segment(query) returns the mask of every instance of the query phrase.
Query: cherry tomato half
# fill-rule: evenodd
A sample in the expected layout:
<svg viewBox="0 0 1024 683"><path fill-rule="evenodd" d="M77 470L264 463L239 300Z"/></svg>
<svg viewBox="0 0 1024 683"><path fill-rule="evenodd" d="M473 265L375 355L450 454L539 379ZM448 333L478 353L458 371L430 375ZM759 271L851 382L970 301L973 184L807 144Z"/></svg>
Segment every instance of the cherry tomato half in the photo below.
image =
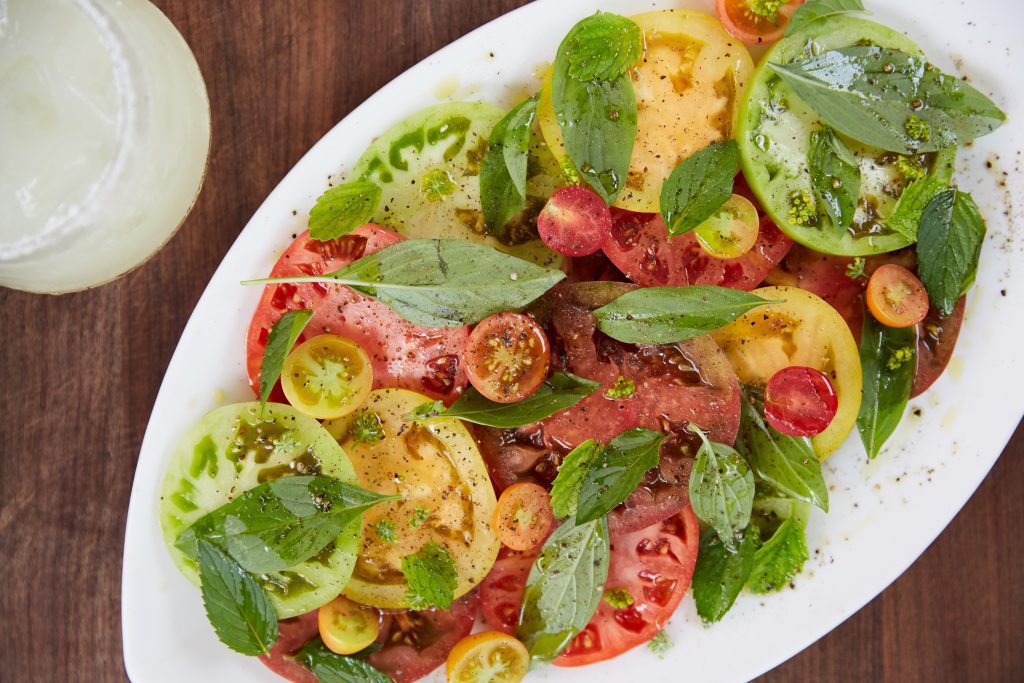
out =
<svg viewBox="0 0 1024 683"><path fill-rule="evenodd" d="M733 194L729 200L713 215L698 226L694 231L698 243L705 253L720 259L733 259L742 256L751 250L758 240L760 221L756 207L749 199L738 194Z"/></svg>
<svg viewBox="0 0 1024 683"><path fill-rule="evenodd" d="M878 268L871 276L866 289L866 303L871 313L878 321L887 326L901 328L915 325L922 321L928 313L930 305L927 293L923 285L917 277L904 267L894 264L886 264Z"/></svg>
<svg viewBox="0 0 1024 683"><path fill-rule="evenodd" d="M554 523L554 518L548 491L536 483L522 482L511 486L502 493L497 504L491 526L502 543L513 550L525 551L533 549L542 544L549 534Z"/></svg>
<svg viewBox="0 0 1024 683"><path fill-rule="evenodd" d="M717 0L716 12L719 19L731 35L749 45L767 45L777 41L783 36L790 17L805 0L791 0L787 2L783 0Z"/></svg>
<svg viewBox="0 0 1024 683"><path fill-rule="evenodd" d="M599 196L591 190L576 185L557 189L551 196L537 218L538 233L545 244L553 250L565 256L576 257L588 255L599 251L611 234L612 220L610 210Z"/></svg>
<svg viewBox="0 0 1024 683"><path fill-rule="evenodd" d="M512 403L531 395L539 388L546 378L550 362L550 349L547 337L540 325L530 317L522 314L507 312L491 316L480 322L471 333L465 352L465 367L471 384L486 398L501 403Z"/></svg>
<svg viewBox="0 0 1024 683"><path fill-rule="evenodd" d="M330 650L343 655L353 654L366 648L377 639L380 629L381 616L377 609L356 603L342 596L338 597L320 608L318 615L319 634L324 643Z"/></svg>
<svg viewBox="0 0 1024 683"><path fill-rule="evenodd" d="M467 636L458 642L449 654L446 665L446 675L448 683L518 683L523 680L529 668L530 659L528 651L520 641L510 635L497 631L486 631Z"/></svg>
<svg viewBox="0 0 1024 683"><path fill-rule="evenodd" d="M821 433L830 425L838 410L838 397L832 384L824 373L816 369L803 366L789 366L778 371L770 378L765 389L764 406L765 416L769 424L782 434L797 437L810 437Z"/></svg>
<svg viewBox="0 0 1024 683"><path fill-rule="evenodd" d="M369 357L359 345L348 339L329 334L324 334L312 338L295 348L288 356L283 366L281 377L282 388L288 400L297 410L319 419L337 418L353 412L365 401L371 389L373 372Z"/></svg>

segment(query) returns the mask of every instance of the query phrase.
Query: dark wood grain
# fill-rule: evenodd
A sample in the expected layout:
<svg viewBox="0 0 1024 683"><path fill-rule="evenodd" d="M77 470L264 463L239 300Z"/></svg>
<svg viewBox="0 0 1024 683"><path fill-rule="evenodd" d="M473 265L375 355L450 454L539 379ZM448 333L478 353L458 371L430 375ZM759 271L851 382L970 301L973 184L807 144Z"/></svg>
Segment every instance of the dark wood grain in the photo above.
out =
<svg viewBox="0 0 1024 683"><path fill-rule="evenodd" d="M213 143L207 180L194 211L171 243L146 265L110 286L57 298L0 290L0 379L6 396L0 430L0 610L5 622L0 681L124 681L120 632L120 567L126 509L141 439L159 384L183 326L220 259L260 203L301 155L339 119L400 72L454 39L521 3L514 0L316 0L157 0L194 49L207 82L213 115ZM1024 557L1019 532L1024 515L1024 430L1019 429L1003 456L968 505L919 561L889 589L822 641L765 676L764 680L1009 681L1024 678Z"/></svg>

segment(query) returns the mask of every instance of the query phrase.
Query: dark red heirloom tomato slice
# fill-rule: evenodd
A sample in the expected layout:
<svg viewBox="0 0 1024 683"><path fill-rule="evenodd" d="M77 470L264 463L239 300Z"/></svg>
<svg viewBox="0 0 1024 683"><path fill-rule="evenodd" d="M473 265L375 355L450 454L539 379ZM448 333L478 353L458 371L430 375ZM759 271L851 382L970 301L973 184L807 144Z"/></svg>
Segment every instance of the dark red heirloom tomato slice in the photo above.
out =
<svg viewBox="0 0 1024 683"><path fill-rule="evenodd" d="M472 330L464 354L465 369L470 382L485 398L502 403L513 403L533 394L545 381L550 362L550 349L546 333L535 320L524 314L505 312L487 317Z"/></svg>
<svg viewBox="0 0 1024 683"><path fill-rule="evenodd" d="M829 426L838 411L838 397L832 384L826 375L817 369L801 366L790 366L777 371L767 382L764 397L764 410L766 419L771 426L782 434L797 437L809 437L819 434Z"/></svg>
<svg viewBox="0 0 1024 683"><path fill-rule="evenodd" d="M791 0L787 2L780 0L717 0L716 7L717 16L727 30L732 36L749 45L767 45L778 41L783 35L792 15L805 0Z"/></svg>
<svg viewBox="0 0 1024 683"><path fill-rule="evenodd" d="M374 376L374 388L393 387L410 389L450 402L460 394L466 383L465 373L461 366L460 356L469 334L468 327L427 329L405 321L384 304L364 296L345 286L317 282L268 284L255 312L247 334L247 368L251 386L258 392L260 370L268 336L273 324L287 311L303 308L313 310L314 314L298 342L327 332L353 340L369 354ZM269 276L317 275L335 270L404 238L391 230L369 223L340 238L324 242L312 240L306 231L298 236L282 255ZM283 400L283 396L277 388L276 400Z"/></svg>
<svg viewBox="0 0 1024 683"><path fill-rule="evenodd" d="M479 587L480 603L484 619L489 628L509 634L515 633L526 582L537 553L533 551L529 552L515 551L503 546L492 568Z"/></svg>
<svg viewBox="0 0 1024 683"><path fill-rule="evenodd" d="M589 189L577 186L569 186L555 190L537 217L538 234L548 247L564 256L577 257L592 254L600 250L609 237L612 221L609 209L598 195Z"/></svg>
<svg viewBox="0 0 1024 683"><path fill-rule="evenodd" d="M279 631L278 639L267 654L260 655L259 659L270 669L282 677L294 683L318 683L317 676L290 657L294 654L319 633L318 618L318 609L291 619L281 620L278 625Z"/></svg>
<svg viewBox="0 0 1024 683"><path fill-rule="evenodd" d="M610 260L632 281L643 286L679 286L699 284L722 286L749 291L757 287L790 249L792 242L766 217L761 218L757 240L753 248L738 258L722 259L712 257L703 250L693 232L669 238L665 225L660 215L635 213L613 208L612 213L613 222L611 236L603 248Z"/></svg>
<svg viewBox="0 0 1024 683"><path fill-rule="evenodd" d="M588 624L553 663L560 666L581 666L610 659L649 640L661 630L675 611L689 587L694 571L699 543L699 524L691 507L687 506L679 514L650 527L629 533L612 534L609 571L604 590L626 590L634 603L618 609L603 600Z"/></svg>
<svg viewBox="0 0 1024 683"><path fill-rule="evenodd" d="M922 394L938 379L950 361L959 334L965 311L966 297L962 296L956 304L950 316L942 316L936 308L932 307L925 319L918 324L918 365L911 392L912 398Z"/></svg>

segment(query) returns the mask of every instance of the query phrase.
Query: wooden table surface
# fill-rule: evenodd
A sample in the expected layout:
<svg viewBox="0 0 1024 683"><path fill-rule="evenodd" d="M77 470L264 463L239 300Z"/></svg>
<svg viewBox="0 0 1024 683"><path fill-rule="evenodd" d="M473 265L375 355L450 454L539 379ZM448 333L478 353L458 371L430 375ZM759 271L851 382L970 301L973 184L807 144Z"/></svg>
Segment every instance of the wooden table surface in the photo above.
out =
<svg viewBox="0 0 1024 683"><path fill-rule="evenodd" d="M6 625L0 664L0 681L93 682L124 680L120 631L120 576L125 516L140 443L161 379L188 316L222 257L260 203L304 152L343 116L403 70L476 27L521 4L516 0L157 0L194 49L206 80L213 114L213 142L205 186L190 217L172 242L149 263L117 282L93 291L59 297L34 296L0 289L0 380L6 395L0 429L0 610ZM1020 429L974 497L928 551L889 589L820 642L768 674L764 680L1008 681L1024 679L1024 562L1019 525L1024 518L1024 430Z"/></svg>

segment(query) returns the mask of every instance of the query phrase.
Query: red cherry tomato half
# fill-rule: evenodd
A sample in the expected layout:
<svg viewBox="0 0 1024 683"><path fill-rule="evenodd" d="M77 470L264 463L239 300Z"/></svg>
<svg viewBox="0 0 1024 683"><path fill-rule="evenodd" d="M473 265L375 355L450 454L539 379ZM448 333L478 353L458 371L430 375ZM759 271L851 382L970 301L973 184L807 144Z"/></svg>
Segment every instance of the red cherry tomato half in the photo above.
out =
<svg viewBox="0 0 1024 683"><path fill-rule="evenodd" d="M717 16L729 33L746 44L755 45L766 45L776 42L782 37L791 16L805 0L791 0L787 3L776 0L717 0L716 7Z"/></svg>
<svg viewBox="0 0 1024 683"><path fill-rule="evenodd" d="M583 187L570 186L557 189L551 196L537 218L538 234L547 246L564 256L577 257L592 254L600 250L610 236L612 223L610 210L596 193Z"/></svg>
<svg viewBox="0 0 1024 683"><path fill-rule="evenodd" d="M483 395L490 400L502 403L512 403L531 395L539 388L546 378L550 360L550 348L547 337L540 325L530 317L522 314L507 312L491 316L480 322L471 334L465 350L465 366L470 383Z"/></svg>
<svg viewBox="0 0 1024 683"><path fill-rule="evenodd" d="M797 437L809 437L819 434L829 426L838 411L838 399L834 387L826 375L817 369L801 366L790 366L776 372L769 380L766 387L764 404L765 416L769 424L782 434Z"/></svg>

